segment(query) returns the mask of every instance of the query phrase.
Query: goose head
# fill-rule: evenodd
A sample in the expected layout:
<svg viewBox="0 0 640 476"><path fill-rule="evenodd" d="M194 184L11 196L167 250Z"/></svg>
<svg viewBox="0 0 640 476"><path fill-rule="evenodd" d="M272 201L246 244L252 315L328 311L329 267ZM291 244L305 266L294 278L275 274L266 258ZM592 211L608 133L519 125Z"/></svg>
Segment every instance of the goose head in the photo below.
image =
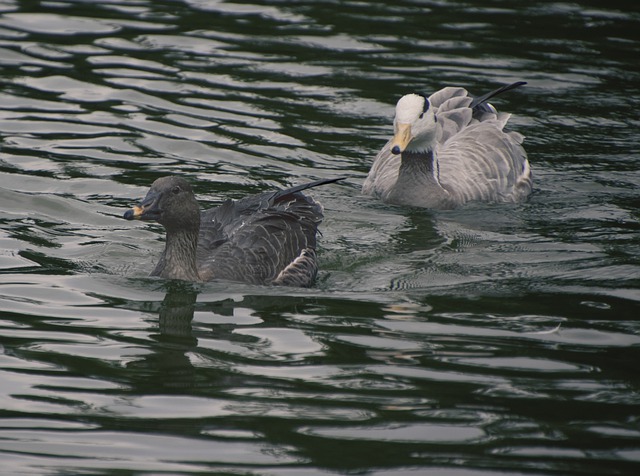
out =
<svg viewBox="0 0 640 476"><path fill-rule="evenodd" d="M124 218L128 220L139 220L156 221L164 226L167 231L179 230L190 231L198 231L200 223L200 210L192 189L188 182L180 177L168 176L157 179L153 184L143 200L137 205L125 212Z"/></svg>
<svg viewBox="0 0 640 476"><path fill-rule="evenodd" d="M436 123L437 121L434 110L426 96L415 94L408 94L400 98L396 106L396 111L394 121L394 136L390 145L391 152L396 155L406 151L411 152L427 152L433 149L436 135Z"/></svg>

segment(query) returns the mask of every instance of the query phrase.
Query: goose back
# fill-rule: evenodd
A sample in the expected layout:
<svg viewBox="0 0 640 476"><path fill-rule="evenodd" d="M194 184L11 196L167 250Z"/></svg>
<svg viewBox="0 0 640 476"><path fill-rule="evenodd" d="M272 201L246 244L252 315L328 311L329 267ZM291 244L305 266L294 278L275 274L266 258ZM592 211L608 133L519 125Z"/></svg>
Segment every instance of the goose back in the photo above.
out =
<svg viewBox="0 0 640 476"><path fill-rule="evenodd" d="M444 102L437 111L438 123L437 138L433 153L437 178L442 187L450 193L456 205L475 200L489 202L519 202L531 192L532 185L531 176L527 155L522 145L525 136L513 131L508 132L504 130L511 114L486 111L476 112L469 107L472 98L466 96L462 102L458 96Z"/></svg>
<svg viewBox="0 0 640 476"><path fill-rule="evenodd" d="M237 201L227 200L220 206L202 213L196 260L199 274L203 280L222 279L259 284L279 284L299 286L307 286L313 282L317 272L315 249L318 226L323 218L323 207L316 201L302 193L303 189L329 182L320 181L283 191L261 193Z"/></svg>

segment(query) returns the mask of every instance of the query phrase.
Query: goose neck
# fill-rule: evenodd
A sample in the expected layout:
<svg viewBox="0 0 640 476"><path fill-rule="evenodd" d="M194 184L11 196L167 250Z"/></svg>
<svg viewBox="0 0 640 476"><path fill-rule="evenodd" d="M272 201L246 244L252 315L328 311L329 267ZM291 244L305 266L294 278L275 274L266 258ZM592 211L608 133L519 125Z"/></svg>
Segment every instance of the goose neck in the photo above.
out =
<svg viewBox="0 0 640 476"><path fill-rule="evenodd" d="M434 159L433 152L429 150L428 151L406 150L401 154L401 162L400 173L418 174L418 176L423 175L432 177L434 169Z"/></svg>
<svg viewBox="0 0 640 476"><path fill-rule="evenodd" d="M198 235L197 231L189 230L175 230L171 231L167 231L165 248L157 268L153 274L170 279L180 279L190 281L199 281L200 279L196 263L196 253L198 241Z"/></svg>

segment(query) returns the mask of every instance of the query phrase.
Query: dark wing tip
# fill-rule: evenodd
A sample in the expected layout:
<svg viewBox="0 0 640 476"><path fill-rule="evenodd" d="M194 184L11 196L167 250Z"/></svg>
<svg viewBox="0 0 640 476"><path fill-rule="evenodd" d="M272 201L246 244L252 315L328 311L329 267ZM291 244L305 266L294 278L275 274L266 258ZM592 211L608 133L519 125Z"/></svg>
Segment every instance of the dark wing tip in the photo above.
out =
<svg viewBox="0 0 640 476"><path fill-rule="evenodd" d="M470 104L469 107L473 109L478 107L490 99L500 94L527 84L527 82L523 81L519 81L501 87L495 90L481 96L474 98Z"/></svg>
<svg viewBox="0 0 640 476"><path fill-rule="evenodd" d="M283 190L275 192L271 198L272 201L275 201L283 197L291 195L311 188L336 182L347 179L346 175L342 177L323 179L296 186Z"/></svg>

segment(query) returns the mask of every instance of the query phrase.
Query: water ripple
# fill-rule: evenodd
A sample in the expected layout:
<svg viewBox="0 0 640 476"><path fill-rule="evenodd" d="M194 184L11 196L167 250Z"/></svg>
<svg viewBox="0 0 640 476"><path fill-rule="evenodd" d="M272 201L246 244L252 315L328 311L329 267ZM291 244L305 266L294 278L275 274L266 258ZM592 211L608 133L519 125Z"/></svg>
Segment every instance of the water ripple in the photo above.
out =
<svg viewBox="0 0 640 476"><path fill-rule="evenodd" d="M627 9L558 2L473 5L461 1L334 2L157 2L4 2L0 9L0 203L0 454L7 474L45 474L136 472L322 475L355 472L374 475L605 474L634 474L638 461L638 350L640 346L637 200L638 14ZM342 185L312 191L326 211L319 243L320 275L311 289L270 288L218 282L187 286L147 277L161 251L164 235L157 225L122 220L122 212L143 197L154 178L172 172L189 178L204 209L252 193L321 178L348 176ZM456 211L434 212L387 206L359 191L374 156L393 132L394 105L401 94L460 84L476 95L516 79L529 82L526 87L494 99L494 106L511 114L510 128L524 134L536 186L528 203L502 206L474 204Z"/></svg>

